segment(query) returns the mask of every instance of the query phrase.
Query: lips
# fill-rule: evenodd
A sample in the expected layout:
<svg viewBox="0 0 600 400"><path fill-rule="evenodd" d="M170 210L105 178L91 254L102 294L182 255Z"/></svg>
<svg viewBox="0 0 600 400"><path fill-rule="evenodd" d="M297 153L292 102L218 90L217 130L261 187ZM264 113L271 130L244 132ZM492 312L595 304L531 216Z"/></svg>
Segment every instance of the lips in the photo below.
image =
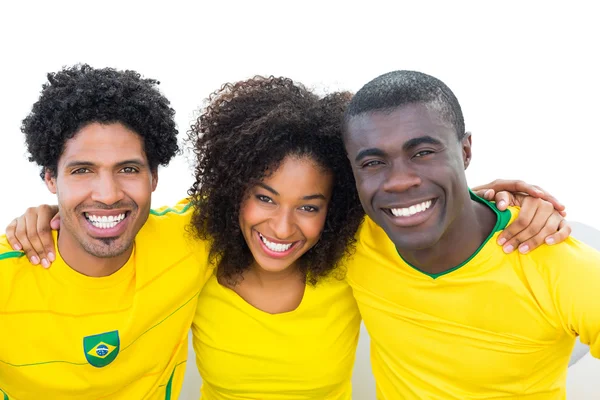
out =
<svg viewBox="0 0 600 400"><path fill-rule="evenodd" d="M122 210L100 210L96 211L88 211L83 213L87 228L92 237L101 238L112 238L120 236L125 230L129 222L131 212Z"/></svg>
<svg viewBox="0 0 600 400"><path fill-rule="evenodd" d="M265 254L272 258L284 258L288 256L292 253L301 245L302 241L275 241L274 239L268 238L259 232L254 230L258 243Z"/></svg>
<svg viewBox="0 0 600 400"><path fill-rule="evenodd" d="M437 198L432 198L428 199L409 202L401 205L394 205L390 207L382 208L384 212L391 220L393 224L402 227L410 227L422 224L433 214L437 202Z"/></svg>

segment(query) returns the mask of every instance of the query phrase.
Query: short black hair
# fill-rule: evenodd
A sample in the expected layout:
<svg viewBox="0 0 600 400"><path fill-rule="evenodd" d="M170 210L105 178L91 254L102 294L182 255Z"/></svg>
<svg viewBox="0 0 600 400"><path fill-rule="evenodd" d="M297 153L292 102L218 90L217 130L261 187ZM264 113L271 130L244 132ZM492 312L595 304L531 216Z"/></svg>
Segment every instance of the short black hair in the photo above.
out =
<svg viewBox="0 0 600 400"><path fill-rule="evenodd" d="M130 70L122 71L110 68L95 69L86 64L63 68L61 71L47 74L48 82L43 85L40 97L33 106L31 112L22 122L21 130L25 135L27 148L30 155L29 160L42 166L42 179L46 171L54 175L66 142L85 126L95 122L103 124L120 123L141 136L144 142L144 149L151 169L156 169L159 165L167 165L179 150L176 125L174 119L175 111L171 108L168 100L158 91L158 80L142 78L140 74Z"/></svg>
<svg viewBox="0 0 600 400"><path fill-rule="evenodd" d="M463 114L459 103L456 97L449 87L440 80L432 76L417 71L399 70L386 73L377 77L366 84L354 95L345 113L345 122L348 123L352 117L368 112L381 111L390 111L409 104L422 103L435 107L442 117L454 126L458 138L462 139L465 133L465 126Z"/></svg>
<svg viewBox="0 0 600 400"><path fill-rule="evenodd" d="M319 241L299 259L299 265L308 283L314 284L337 267L345 254L350 254L355 242L354 235L364 216L349 161L346 156L341 135L344 111L352 95L347 92L338 92L320 97L302 85L287 78L258 76L248 80L226 84L209 97L207 106L188 133L188 138L193 147L198 163L195 169L195 182L188 192L195 205L192 227L199 238L211 241L211 260L217 264L217 277L229 284L236 284L254 260L242 233L239 222L240 207L249 189L276 170L288 156L310 159L326 171L333 173L334 183L323 232Z"/></svg>

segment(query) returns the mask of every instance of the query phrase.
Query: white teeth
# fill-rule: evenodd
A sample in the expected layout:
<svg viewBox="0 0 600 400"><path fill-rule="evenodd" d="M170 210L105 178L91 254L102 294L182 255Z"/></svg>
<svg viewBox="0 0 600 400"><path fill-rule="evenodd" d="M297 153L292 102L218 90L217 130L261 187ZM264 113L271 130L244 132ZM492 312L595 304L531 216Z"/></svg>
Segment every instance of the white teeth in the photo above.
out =
<svg viewBox="0 0 600 400"><path fill-rule="evenodd" d="M277 252L283 252L289 250L293 243L285 244L275 243L271 242L259 233L259 235L264 244L272 251Z"/></svg>
<svg viewBox="0 0 600 400"><path fill-rule="evenodd" d="M118 224L125 218L125 213L120 214L115 216L111 215L112 216L98 216L85 213L85 216L91 224L95 227L103 229L107 229L115 227Z"/></svg>
<svg viewBox="0 0 600 400"><path fill-rule="evenodd" d="M429 200L406 208L394 208L390 209L393 215L398 217L399 216L411 216L417 213L422 212L426 210L431 206L432 202L433 201Z"/></svg>

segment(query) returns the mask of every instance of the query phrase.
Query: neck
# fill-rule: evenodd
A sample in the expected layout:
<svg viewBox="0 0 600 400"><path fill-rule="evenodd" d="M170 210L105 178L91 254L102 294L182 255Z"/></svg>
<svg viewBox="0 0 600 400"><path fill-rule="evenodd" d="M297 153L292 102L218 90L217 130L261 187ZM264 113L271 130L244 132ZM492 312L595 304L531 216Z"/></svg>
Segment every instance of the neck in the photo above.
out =
<svg viewBox="0 0 600 400"><path fill-rule="evenodd" d="M429 248L405 251L398 249L404 260L424 272L430 274L438 274L449 270L459 265L469 259L485 241L496 224L496 215L489 207L469 198L465 203L461 211L452 222L439 241L433 246Z"/></svg>
<svg viewBox="0 0 600 400"><path fill-rule="evenodd" d="M69 267L81 274L91 277L103 277L111 275L124 266L127 262L133 250L133 246L122 254L112 257L103 258L94 256L88 252L72 237L65 230L61 230L57 242L59 252L62 258Z"/></svg>
<svg viewBox="0 0 600 400"><path fill-rule="evenodd" d="M297 267L294 264L280 271L269 271L262 268L257 264L255 262L246 272L244 275L244 279L250 278L254 283L259 285L264 288L282 287L281 285L291 281L297 282L299 280L303 280L304 278Z"/></svg>

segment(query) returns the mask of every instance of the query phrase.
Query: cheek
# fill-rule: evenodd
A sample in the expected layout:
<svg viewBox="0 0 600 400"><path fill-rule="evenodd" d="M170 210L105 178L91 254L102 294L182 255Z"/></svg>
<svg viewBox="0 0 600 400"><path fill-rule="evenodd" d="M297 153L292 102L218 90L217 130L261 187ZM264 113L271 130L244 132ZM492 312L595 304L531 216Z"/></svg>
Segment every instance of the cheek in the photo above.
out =
<svg viewBox="0 0 600 400"><path fill-rule="evenodd" d="M79 182L75 180L69 182L61 180L56 181L56 194L59 202L63 208L71 209L84 202L90 196L91 192L90 185L85 182Z"/></svg>
<svg viewBox="0 0 600 400"><path fill-rule="evenodd" d="M152 182L146 179L142 180L133 181L123 181L120 183L122 191L130 198L141 208L149 208L151 203L152 186Z"/></svg>
<svg viewBox="0 0 600 400"><path fill-rule="evenodd" d="M307 241L311 241L315 242L319 239L324 228L326 219L326 216L323 212L323 215L318 217L307 219L302 221L301 227L303 234L307 240Z"/></svg>
<svg viewBox="0 0 600 400"><path fill-rule="evenodd" d="M239 223L241 227L257 225L256 224L260 221L262 213L260 209L250 201L246 201L241 204L239 215Z"/></svg>

